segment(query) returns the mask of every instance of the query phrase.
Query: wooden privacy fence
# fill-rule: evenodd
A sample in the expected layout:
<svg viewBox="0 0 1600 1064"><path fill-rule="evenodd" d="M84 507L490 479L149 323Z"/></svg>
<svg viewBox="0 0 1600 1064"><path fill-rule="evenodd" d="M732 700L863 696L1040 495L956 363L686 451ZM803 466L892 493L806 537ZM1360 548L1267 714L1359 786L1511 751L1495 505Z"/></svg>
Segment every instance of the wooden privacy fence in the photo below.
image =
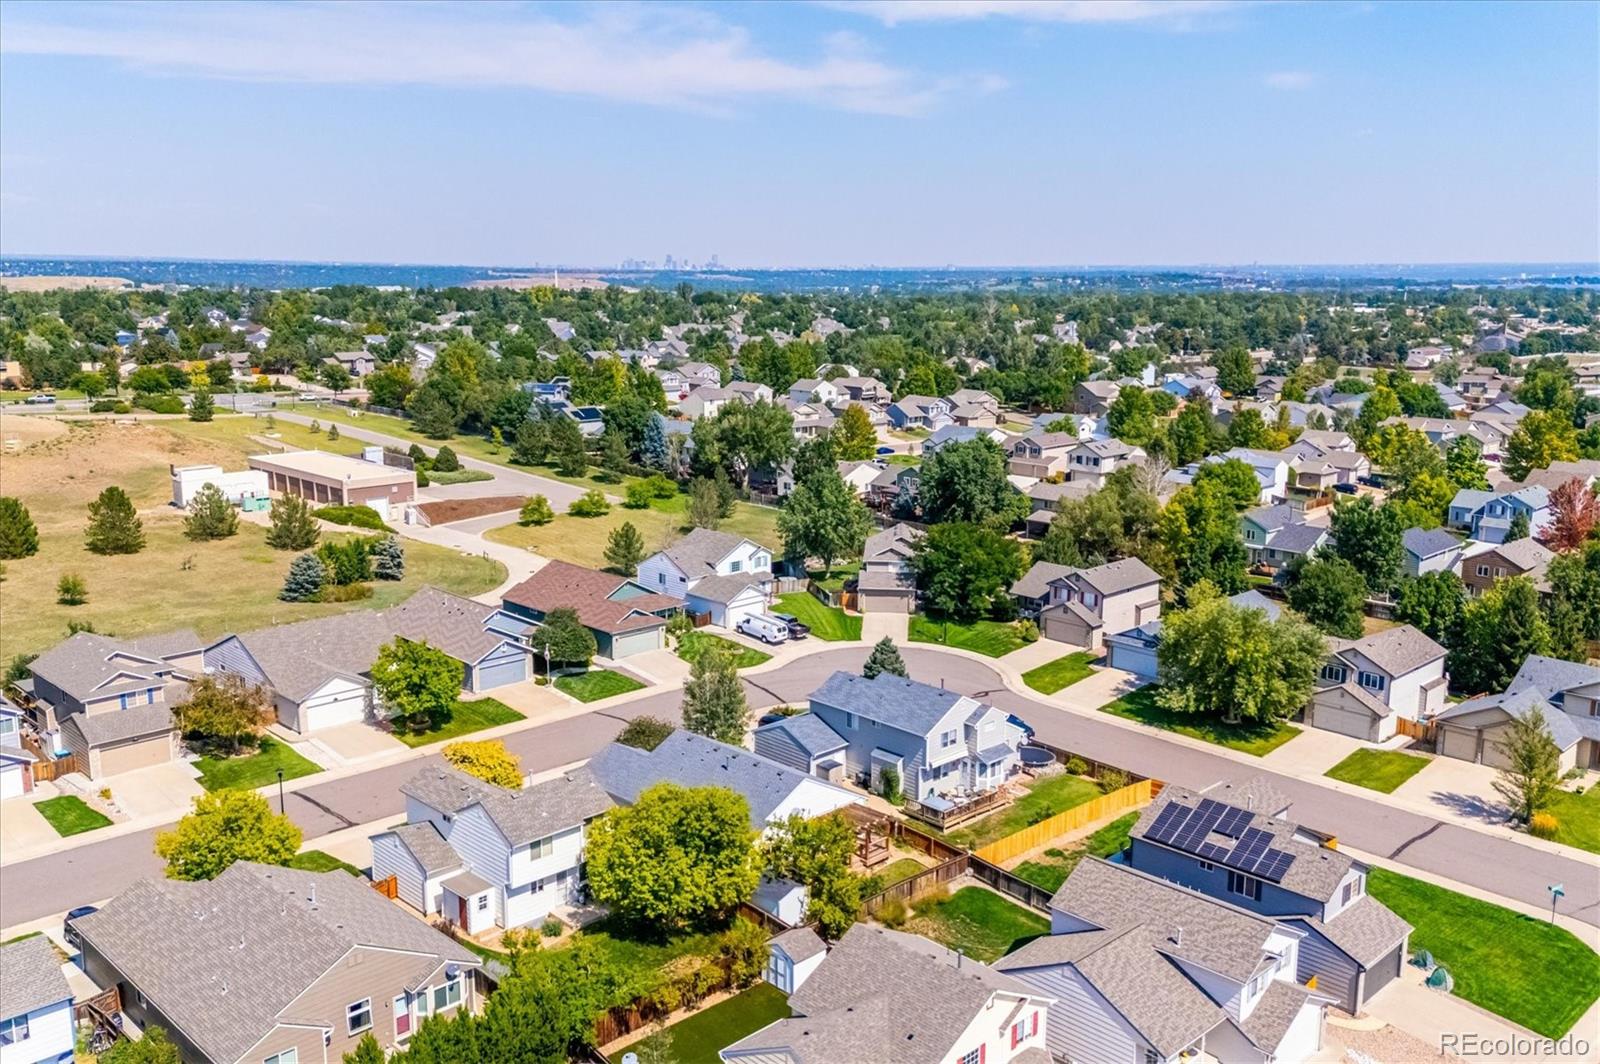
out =
<svg viewBox="0 0 1600 1064"><path fill-rule="evenodd" d="M390 900L397 900L398 892L397 876L393 874L383 879L374 881L370 884L374 890Z"/></svg>
<svg viewBox="0 0 1600 1064"><path fill-rule="evenodd" d="M875 916L884 904L895 901L907 902L939 885L946 884L960 878L968 872L969 858L967 854L960 855L894 884L878 894L863 901L863 909L870 916Z"/></svg>
<svg viewBox="0 0 1600 1064"><path fill-rule="evenodd" d="M1396 717L1396 729L1400 734L1427 744L1434 744L1436 737L1436 724L1432 722L1415 721L1401 717Z"/></svg>
<svg viewBox="0 0 1600 1064"><path fill-rule="evenodd" d="M1101 819L1148 803L1154 795L1153 780L1141 780L1050 817L978 849L974 854L983 861L998 864L1044 845L1053 839Z"/></svg>

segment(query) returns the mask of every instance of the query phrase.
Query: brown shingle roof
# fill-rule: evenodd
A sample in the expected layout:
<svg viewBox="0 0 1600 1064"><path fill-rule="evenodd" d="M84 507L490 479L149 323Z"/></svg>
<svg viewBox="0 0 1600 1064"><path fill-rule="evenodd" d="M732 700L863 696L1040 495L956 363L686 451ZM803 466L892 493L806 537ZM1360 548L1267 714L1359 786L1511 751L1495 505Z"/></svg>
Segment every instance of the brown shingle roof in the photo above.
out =
<svg viewBox="0 0 1600 1064"><path fill-rule="evenodd" d="M624 578L554 559L527 579L503 594L503 601L544 613L560 608L573 608L584 626L613 634L642 630L663 625L664 619L654 615L655 611L682 608L682 601L668 596L648 593L621 600L607 598L630 581Z"/></svg>

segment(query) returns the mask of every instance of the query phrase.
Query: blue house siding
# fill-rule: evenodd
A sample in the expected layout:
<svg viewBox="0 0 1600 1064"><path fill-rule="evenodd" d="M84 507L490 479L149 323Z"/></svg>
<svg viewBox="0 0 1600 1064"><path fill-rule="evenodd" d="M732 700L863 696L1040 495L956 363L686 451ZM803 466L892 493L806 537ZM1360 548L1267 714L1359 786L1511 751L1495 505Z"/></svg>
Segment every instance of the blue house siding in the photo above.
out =
<svg viewBox="0 0 1600 1064"><path fill-rule="evenodd" d="M843 753L847 774L854 779L870 777L872 762L871 754L874 749L883 749L902 757L902 786L909 794L911 781L916 781L918 796L922 795L922 767L925 761L926 745L924 738L859 716L853 728L848 725L845 711L812 700L811 711L849 743Z"/></svg>
<svg viewBox="0 0 1600 1064"><path fill-rule="evenodd" d="M807 753L789 737L780 731L767 731L757 730L754 736L754 752L758 755L788 766L802 772L810 773L811 769Z"/></svg>
<svg viewBox="0 0 1600 1064"><path fill-rule="evenodd" d="M524 649L508 643L502 645L471 667L469 671L473 691L485 691L526 680L528 655Z"/></svg>
<svg viewBox="0 0 1600 1064"><path fill-rule="evenodd" d="M1198 859L1140 839L1131 841L1130 866L1138 870L1189 887L1210 896L1264 916L1310 915L1322 918L1324 901L1296 894L1266 881L1262 880L1260 901L1228 891L1228 869L1218 863L1209 870L1202 868Z"/></svg>

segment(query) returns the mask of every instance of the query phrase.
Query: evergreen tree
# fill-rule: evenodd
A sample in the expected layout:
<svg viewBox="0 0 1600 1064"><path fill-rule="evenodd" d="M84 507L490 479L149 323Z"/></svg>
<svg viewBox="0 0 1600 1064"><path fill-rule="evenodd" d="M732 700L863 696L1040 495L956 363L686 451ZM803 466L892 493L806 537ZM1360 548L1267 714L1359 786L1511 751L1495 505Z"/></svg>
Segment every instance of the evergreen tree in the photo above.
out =
<svg viewBox="0 0 1600 1064"><path fill-rule="evenodd" d="M667 469L669 460L669 451L666 438L665 419L659 414L654 414L646 424L640 446L640 458L642 463L654 469L663 470Z"/></svg>
<svg viewBox="0 0 1600 1064"><path fill-rule="evenodd" d="M327 572L323 563L315 554L307 552L296 556L290 565L285 583L278 597L283 601L298 602L317 601L327 580Z"/></svg>
<svg viewBox="0 0 1600 1064"><path fill-rule="evenodd" d="M89 507L90 520L86 530L86 546L92 552L104 555L129 554L138 553L145 545L142 523L125 491L118 486L107 486Z"/></svg>
<svg viewBox="0 0 1600 1064"><path fill-rule="evenodd" d="M1518 510L1514 515L1509 525L1503 542L1508 543L1529 538L1530 532L1530 522L1526 511Z"/></svg>
<svg viewBox="0 0 1600 1064"><path fill-rule="evenodd" d="M601 464L608 482L617 483L621 481L627 470L629 451L623 435L619 432L606 430L601 442Z"/></svg>
<svg viewBox="0 0 1600 1064"><path fill-rule="evenodd" d="M270 513L270 526L266 538L267 545L282 550L304 551L314 546L320 536L320 530L308 503L303 498L293 495L284 495L273 501Z"/></svg>
<svg viewBox="0 0 1600 1064"><path fill-rule="evenodd" d="M542 464L548 457L550 435L548 423L543 420L526 420L517 427L513 440L512 460L520 464L531 465Z"/></svg>
<svg viewBox="0 0 1600 1064"><path fill-rule="evenodd" d="M344 1064L386 1064L387 1059L383 1050L369 1030L361 1038L354 1050L345 1054L343 1058Z"/></svg>
<svg viewBox="0 0 1600 1064"><path fill-rule="evenodd" d="M1483 595L1465 601L1457 631L1450 641L1447 669L1453 687L1468 694L1504 691L1530 654L1547 654L1552 647L1548 624L1541 609L1539 591L1527 576L1501 579Z"/></svg>
<svg viewBox="0 0 1600 1064"><path fill-rule="evenodd" d="M685 726L688 730L736 746L743 742L746 722L749 711L733 655L719 647L708 647L692 664L690 677L684 688L683 716Z"/></svg>
<svg viewBox="0 0 1600 1064"><path fill-rule="evenodd" d="M862 674L865 678L872 679L883 673L887 673L904 678L908 678L908 671L898 647L890 637L886 636L875 644L864 665Z"/></svg>
<svg viewBox="0 0 1600 1064"><path fill-rule="evenodd" d="M551 425L548 459L560 475L570 477L581 477L588 471L588 460L581 431L576 422L570 418L563 416L555 419Z"/></svg>
<svg viewBox="0 0 1600 1064"><path fill-rule="evenodd" d="M196 388L193 393L188 413L189 419L195 422L209 422L213 419L215 407L210 391L204 388Z"/></svg>
<svg viewBox="0 0 1600 1064"><path fill-rule="evenodd" d="M238 515L231 504L216 485L207 482L196 494L190 503L184 523L184 534L192 540L212 540L231 537L237 533Z"/></svg>
<svg viewBox="0 0 1600 1064"><path fill-rule="evenodd" d="M404 548L396 536L391 535L379 539L371 546L370 553L374 578L379 580L398 581L404 579L405 567Z"/></svg>
<svg viewBox="0 0 1600 1064"><path fill-rule="evenodd" d="M334 423L330 423L327 433L327 438L331 441L335 441L339 440L341 436L339 426Z"/></svg>
<svg viewBox="0 0 1600 1064"><path fill-rule="evenodd" d="M631 521L626 521L611 532L605 552L606 559L613 570L624 576L636 575L638 563L645 557L645 548L642 536Z"/></svg>
<svg viewBox="0 0 1600 1064"><path fill-rule="evenodd" d="M455 472L461 469L459 458L452 448L447 445L439 447L432 460L432 469L437 472Z"/></svg>
<svg viewBox="0 0 1600 1064"><path fill-rule="evenodd" d="M690 523L695 528L717 529L722 519L722 511L716 484L710 479L702 477L694 480L691 487L688 515Z"/></svg>
<svg viewBox="0 0 1600 1064"><path fill-rule="evenodd" d="M38 533L29 511L16 497L0 496L0 559L14 560L30 556L38 551Z"/></svg>

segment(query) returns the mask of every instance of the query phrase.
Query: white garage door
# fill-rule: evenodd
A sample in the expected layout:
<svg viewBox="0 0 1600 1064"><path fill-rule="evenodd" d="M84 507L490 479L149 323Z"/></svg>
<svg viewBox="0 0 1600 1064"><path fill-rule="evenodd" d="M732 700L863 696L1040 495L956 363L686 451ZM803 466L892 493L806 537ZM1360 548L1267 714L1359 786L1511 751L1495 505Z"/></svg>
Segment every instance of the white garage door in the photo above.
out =
<svg viewBox="0 0 1600 1064"><path fill-rule="evenodd" d="M1473 731L1462 729L1446 727L1441 729L1442 744L1440 752L1446 756L1471 761L1477 761L1477 734Z"/></svg>
<svg viewBox="0 0 1600 1064"><path fill-rule="evenodd" d="M357 689L308 700L300 704L300 732L305 733L341 724L360 722L365 718L366 695L364 690Z"/></svg>
<svg viewBox="0 0 1600 1064"><path fill-rule="evenodd" d="M1117 644L1111 644L1108 656L1108 664L1113 668L1123 670L1145 678L1155 678L1158 671L1158 663L1156 651L1147 647L1131 648Z"/></svg>
<svg viewBox="0 0 1600 1064"><path fill-rule="evenodd" d="M16 797L24 794L23 779L24 769L22 765L15 763L9 763L0 768L0 799Z"/></svg>

